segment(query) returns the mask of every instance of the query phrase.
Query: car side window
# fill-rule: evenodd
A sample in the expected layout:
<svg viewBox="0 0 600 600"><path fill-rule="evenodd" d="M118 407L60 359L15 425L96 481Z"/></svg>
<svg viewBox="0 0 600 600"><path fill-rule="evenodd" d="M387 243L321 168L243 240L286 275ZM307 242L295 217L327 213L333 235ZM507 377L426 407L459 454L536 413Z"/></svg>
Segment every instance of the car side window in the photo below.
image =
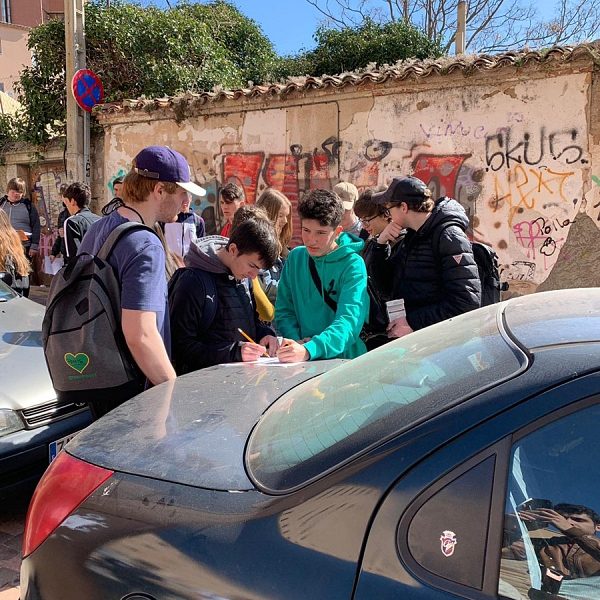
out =
<svg viewBox="0 0 600 600"><path fill-rule="evenodd" d="M512 448L505 511L502 554L498 591L500 597L516 600L583 600L600 598L600 480L597 475L600 462L600 440L598 424L600 420L600 406L595 405L563 417L543 426L515 442Z"/></svg>
<svg viewBox="0 0 600 600"><path fill-rule="evenodd" d="M481 589L483 584L485 551L491 502L495 463L495 457L491 456L446 484L423 503L412 519L408 531L408 547L411 555L419 566L437 577L475 589Z"/></svg>

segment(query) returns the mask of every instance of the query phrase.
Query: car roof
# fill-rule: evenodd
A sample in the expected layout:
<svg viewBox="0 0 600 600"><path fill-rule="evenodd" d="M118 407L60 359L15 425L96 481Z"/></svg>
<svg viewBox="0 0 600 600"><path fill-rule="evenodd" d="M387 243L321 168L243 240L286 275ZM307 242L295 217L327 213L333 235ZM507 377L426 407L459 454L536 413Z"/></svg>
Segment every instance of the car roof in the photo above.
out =
<svg viewBox="0 0 600 600"><path fill-rule="evenodd" d="M536 349L567 344L589 343L600 342L600 288L576 288L578 289L559 290L529 295L513 299L503 307L503 318L506 330L522 347L532 351Z"/></svg>

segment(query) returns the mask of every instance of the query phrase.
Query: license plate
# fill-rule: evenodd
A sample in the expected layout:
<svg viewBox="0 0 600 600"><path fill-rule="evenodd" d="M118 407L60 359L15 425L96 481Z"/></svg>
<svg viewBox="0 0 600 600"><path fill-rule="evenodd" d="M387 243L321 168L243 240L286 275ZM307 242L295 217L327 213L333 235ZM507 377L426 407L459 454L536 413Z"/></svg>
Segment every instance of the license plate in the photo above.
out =
<svg viewBox="0 0 600 600"><path fill-rule="evenodd" d="M55 459L59 452L61 452L67 444L70 441L80 432L78 431L71 434L53 442L49 444L49 461L50 463Z"/></svg>

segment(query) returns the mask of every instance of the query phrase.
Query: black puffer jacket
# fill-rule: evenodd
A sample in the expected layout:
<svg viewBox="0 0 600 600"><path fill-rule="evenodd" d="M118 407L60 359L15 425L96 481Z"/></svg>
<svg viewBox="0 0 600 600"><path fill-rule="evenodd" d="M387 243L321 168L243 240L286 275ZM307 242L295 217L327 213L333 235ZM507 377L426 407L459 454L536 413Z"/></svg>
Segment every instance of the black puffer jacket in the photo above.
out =
<svg viewBox="0 0 600 600"><path fill-rule="evenodd" d="M463 208L457 201L447 198L437 200L432 214L417 231L409 229L404 240L391 251L388 244L374 244L370 259L372 276L376 285L384 295L389 294L392 299L404 298L408 324L414 331L479 307L481 299L481 286L470 242L465 233L468 226L468 218ZM432 244L439 236L439 245L436 252Z"/></svg>
<svg viewBox="0 0 600 600"><path fill-rule="evenodd" d="M171 291L169 301L172 344L172 354L178 374L196 370L218 364L241 361L241 344L246 341L238 331L239 327L258 343L265 335L275 335L271 329L259 323L249 280L237 281L217 256L217 250L226 246L228 239L220 236L209 236L191 243L190 250L185 258L186 266L202 269L214 277L217 299L210 298L192 272L185 272L178 278ZM217 304L215 316L212 322L206 329L202 330L202 315L208 303L216 300Z"/></svg>

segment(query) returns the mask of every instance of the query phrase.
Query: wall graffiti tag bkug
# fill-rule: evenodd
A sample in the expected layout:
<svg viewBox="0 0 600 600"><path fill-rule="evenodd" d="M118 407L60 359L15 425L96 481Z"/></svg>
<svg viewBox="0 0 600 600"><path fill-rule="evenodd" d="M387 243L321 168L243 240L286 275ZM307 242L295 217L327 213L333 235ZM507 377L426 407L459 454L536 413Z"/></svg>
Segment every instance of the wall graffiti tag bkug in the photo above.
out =
<svg viewBox="0 0 600 600"><path fill-rule="evenodd" d="M578 143L579 131L575 128L557 130L549 133L542 126L538 135L527 132L520 134L515 133L512 128L506 127L493 134L487 135L485 139L485 152L487 169L496 172L504 168L509 169L521 164L536 166L553 161L562 161L569 165L579 162L586 164L587 160L583 159L584 151L582 145Z"/></svg>

